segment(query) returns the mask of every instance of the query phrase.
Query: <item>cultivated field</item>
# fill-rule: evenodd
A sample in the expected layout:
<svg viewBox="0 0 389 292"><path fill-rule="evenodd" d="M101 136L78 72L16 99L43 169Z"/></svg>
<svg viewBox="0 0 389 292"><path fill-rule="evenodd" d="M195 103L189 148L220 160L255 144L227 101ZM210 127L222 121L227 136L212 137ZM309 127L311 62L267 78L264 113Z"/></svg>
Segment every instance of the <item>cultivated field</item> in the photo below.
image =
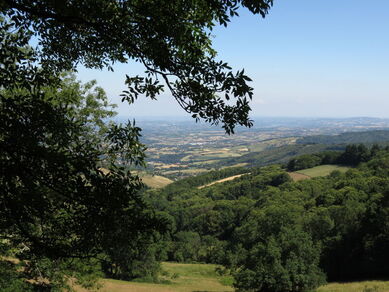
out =
<svg viewBox="0 0 389 292"><path fill-rule="evenodd" d="M218 160L224 158L238 157L240 156L247 151L247 150L246 146L241 149L237 148L233 149L229 148L213 149L200 149L196 151L191 151L191 154L190 154L186 156L181 159L181 162L187 162L191 161L192 162L213 161Z"/></svg>
<svg viewBox="0 0 389 292"><path fill-rule="evenodd" d="M144 184L151 188L162 188L173 182L173 181L165 177L156 175L142 175L141 178Z"/></svg>
<svg viewBox="0 0 389 292"><path fill-rule="evenodd" d="M148 158L147 159L150 169L159 173L160 175L175 179L191 176L203 172L230 166L234 164L250 164L245 161L238 161L234 163L233 160L241 158L248 154L259 153L267 149L274 149L281 146L294 144L297 138L285 137L278 137L278 134L264 133L259 133L259 135L252 135L248 134L227 136L223 132L217 131L206 131L199 133L190 133L178 138L174 135L164 135L157 139L149 139L149 147L147 151Z"/></svg>
<svg viewBox="0 0 389 292"><path fill-rule="evenodd" d="M139 171L135 170L131 172L133 173L131 174L135 174L139 176L144 184L149 187L152 188L162 188L173 182L173 181L166 177L158 175L154 175L146 172L144 171Z"/></svg>

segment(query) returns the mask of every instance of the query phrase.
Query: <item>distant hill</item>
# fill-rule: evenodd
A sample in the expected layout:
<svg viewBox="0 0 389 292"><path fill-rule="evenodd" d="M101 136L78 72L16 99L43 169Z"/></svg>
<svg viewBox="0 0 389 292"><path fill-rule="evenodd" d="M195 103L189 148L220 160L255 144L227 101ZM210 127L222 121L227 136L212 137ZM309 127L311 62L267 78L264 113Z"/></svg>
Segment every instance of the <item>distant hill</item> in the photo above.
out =
<svg viewBox="0 0 389 292"><path fill-rule="evenodd" d="M389 145L389 130L372 130L374 131L352 132L348 132L336 135L326 135L308 136L297 139L296 144L324 144L328 145L343 144L352 144L361 143L365 144L382 143L387 142Z"/></svg>
<svg viewBox="0 0 389 292"><path fill-rule="evenodd" d="M286 145L279 147L268 149L258 152L252 152L239 157L231 158L220 160L218 164L222 166L234 165L242 163L246 163L248 167L253 166L263 166L273 164L281 164L286 163L293 157L305 154L310 154L324 151L335 150L344 150L345 147L342 145L327 145L313 144L309 145L297 144L295 145Z"/></svg>
<svg viewBox="0 0 389 292"><path fill-rule="evenodd" d="M313 167L297 169L292 174L278 165L248 168L230 168L214 171L174 182L162 189L145 192L145 200L172 220L175 228L166 241L168 261L181 263L188 262L227 263L227 269L233 270L234 283L242 283L242 288L252 278L254 284L269 281L278 284L281 270L286 279L297 279L302 275L316 278L325 276L330 281L339 282L386 278L389 273L388 265L389 253L387 248L389 241L388 220L389 148L371 147L352 145L346 147L345 151L307 154L320 148L328 149L337 145L288 145L259 153L252 153L229 160L232 164L238 159L257 164L281 161L286 157L303 153L305 157L298 157L297 161L309 156L323 158ZM343 286L337 291L356 291ZM366 286L364 291L379 291ZM319 291L328 291L320 287ZM180 274L183 279L187 274ZM286 290L282 287L276 291ZM292 182L291 177L298 182ZM317 273L311 273L315 268ZM187 267L181 264L180 268Z"/></svg>
<svg viewBox="0 0 389 292"><path fill-rule="evenodd" d="M344 150L346 145L351 144L365 144L369 145L376 143L382 145L389 145L389 130L371 130L373 131L353 132L348 132L336 135L322 135L301 137L296 140L296 144L292 145L285 145L278 147L268 149L258 152L252 152L239 157L231 158L220 160L219 164L224 166L227 165L233 165L241 163L245 163L249 166L261 166L273 164L282 164L288 162L293 157L305 154L310 154L325 151L339 151Z"/></svg>

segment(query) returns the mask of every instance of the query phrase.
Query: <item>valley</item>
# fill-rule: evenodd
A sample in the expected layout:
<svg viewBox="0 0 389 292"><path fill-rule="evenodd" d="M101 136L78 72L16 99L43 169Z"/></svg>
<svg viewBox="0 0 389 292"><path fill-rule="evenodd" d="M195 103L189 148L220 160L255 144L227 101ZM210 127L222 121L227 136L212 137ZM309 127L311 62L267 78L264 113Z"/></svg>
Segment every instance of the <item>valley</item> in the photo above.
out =
<svg viewBox="0 0 389 292"><path fill-rule="evenodd" d="M235 135L226 135L222 129L203 124L197 124L193 121L173 121L148 120L139 122L143 128L142 142L146 144L148 148L146 152L148 167L141 170L145 178L144 182L151 187L160 187L166 185L171 181L227 167L248 167L266 165L277 163L285 163L293 156L318 152L328 150L341 150L349 143L370 143L377 142L384 145L389 139L389 120L372 118L328 119L261 118L257 120L253 128L237 128Z"/></svg>

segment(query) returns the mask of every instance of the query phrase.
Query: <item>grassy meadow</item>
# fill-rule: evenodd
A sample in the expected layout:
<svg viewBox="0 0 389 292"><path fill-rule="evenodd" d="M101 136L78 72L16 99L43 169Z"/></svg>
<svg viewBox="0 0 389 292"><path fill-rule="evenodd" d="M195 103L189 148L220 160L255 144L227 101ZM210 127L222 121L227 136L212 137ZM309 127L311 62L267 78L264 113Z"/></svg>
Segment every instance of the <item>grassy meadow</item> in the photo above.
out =
<svg viewBox="0 0 389 292"><path fill-rule="evenodd" d="M162 176L149 174L143 171L132 171L133 174L137 174L145 185L151 188L162 188L173 182L173 181L168 178ZM105 168L100 168L100 169L104 174L108 174L109 170Z"/></svg>
<svg viewBox="0 0 389 292"><path fill-rule="evenodd" d="M316 292L389 292L389 281L364 281L362 282L340 283L330 283L317 289Z"/></svg>
<svg viewBox="0 0 389 292"><path fill-rule="evenodd" d="M202 291L223 292L234 291L232 287L232 277L228 276L219 276L215 271L216 265L206 264L191 264L169 263L166 262L162 263L163 275L161 278L161 284L122 281L109 279L105 279L101 281L102 287L97 291L104 292L177 292ZM76 292L86 292L87 290L80 288L76 288Z"/></svg>
<svg viewBox="0 0 389 292"><path fill-rule="evenodd" d="M290 177L294 180L292 181L298 181L311 178L325 176L329 175L331 172L337 170L341 172L346 172L350 167L343 166L337 165L321 165L315 167L296 171L294 172L289 172Z"/></svg>
<svg viewBox="0 0 389 292"><path fill-rule="evenodd" d="M294 182L306 179L310 179L312 177L296 172L290 172L288 173L290 177L291 177Z"/></svg>
<svg viewBox="0 0 389 292"><path fill-rule="evenodd" d="M163 274L161 284L123 281L108 279L101 280L101 288L97 291L104 292L193 292L198 291L207 292L235 291L232 287L233 280L231 276L219 276L215 271L216 265L206 264L190 264L172 263L162 262ZM365 281L363 282L337 283L330 283L318 288L315 292L389 292L389 281ZM87 292L88 290L76 287L76 292Z"/></svg>
<svg viewBox="0 0 389 292"><path fill-rule="evenodd" d="M173 181L168 178L162 176L156 175L151 175L145 174L147 175L142 175L141 178L144 184L151 188L162 188L173 182Z"/></svg>
<svg viewBox="0 0 389 292"><path fill-rule="evenodd" d="M326 176L330 174L333 171L337 170L341 172L346 172L349 168L350 167L335 165L322 165L311 168L297 171L297 173L305 175L311 177L315 177Z"/></svg>
<svg viewBox="0 0 389 292"><path fill-rule="evenodd" d="M196 163L207 161L212 161L214 162L220 159L227 158L238 157L242 155L240 149L224 148L220 149L200 149L196 151L191 151L191 154L190 154L186 156L181 159L181 162L198 162Z"/></svg>

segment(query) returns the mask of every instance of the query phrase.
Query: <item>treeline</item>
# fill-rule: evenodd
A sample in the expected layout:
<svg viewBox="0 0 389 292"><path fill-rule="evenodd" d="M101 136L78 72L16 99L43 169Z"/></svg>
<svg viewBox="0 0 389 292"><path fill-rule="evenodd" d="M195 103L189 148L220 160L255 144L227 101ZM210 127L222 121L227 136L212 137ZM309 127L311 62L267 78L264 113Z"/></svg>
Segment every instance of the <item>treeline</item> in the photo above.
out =
<svg viewBox="0 0 389 292"><path fill-rule="evenodd" d="M379 145L375 144L370 148L369 148L363 144L355 145L353 144L346 147L345 151L327 151L319 153L302 155L294 158L289 161L287 165L287 170L291 171L295 171L303 169L310 168L321 165L326 164L342 164L346 165L355 166L362 162L366 162L376 155L377 152L381 149Z"/></svg>
<svg viewBox="0 0 389 292"><path fill-rule="evenodd" d="M249 153L239 157L229 158L220 160L219 164L216 164L215 167L229 165L234 165L240 163L247 163L247 166L255 167L268 165L275 164L283 164L288 162L291 158L299 155L310 154L316 153L324 151L343 151L346 145L330 145L332 146L324 145L304 145L298 144L296 145L286 145L279 147L264 150L259 152L255 152Z"/></svg>
<svg viewBox="0 0 389 292"><path fill-rule="evenodd" d="M344 133L337 135L324 135L308 136L299 138L296 142L298 144L327 144L325 145L334 144L359 144L357 143L369 144L385 142L389 142L389 130L373 130L375 131L354 132L350 132Z"/></svg>
<svg viewBox="0 0 389 292"><path fill-rule="evenodd" d="M199 187L215 181L239 174L242 174L250 172L250 168L238 167L231 167L223 169L211 171L195 176L185 178L178 181L165 187L164 192L169 194L178 193L188 190L190 188Z"/></svg>
<svg viewBox="0 0 389 292"><path fill-rule="evenodd" d="M172 188L150 193L148 198L151 204L169 217L172 223L171 232L165 239L165 260L184 262L202 262L220 264L234 276L236 288L240 291L308 291L327 281L337 281L387 277L389 273L389 267L387 263L389 259L389 230L386 225L389 220L389 149L365 149L356 145L347 147L346 151L337 153L337 157L349 158L356 163L355 156L361 161L356 167L343 174L335 170L330 176L297 182L292 182L283 167L275 165L255 169L248 174L232 181L210 186L203 189L191 188ZM327 153L320 157L333 157Z"/></svg>
<svg viewBox="0 0 389 292"><path fill-rule="evenodd" d="M228 165L232 165L240 163L246 163L250 166L261 166L275 164L285 164L293 157L308 154L312 154L324 152L343 151L347 145L354 144L363 144L370 147L377 144L385 148L389 143L389 130L378 130L376 131L354 132L349 132L336 135L325 135L309 136L298 138L295 145L286 145L279 147L267 149L259 152L251 152L239 157L222 159L218 163L214 165L215 167Z"/></svg>

